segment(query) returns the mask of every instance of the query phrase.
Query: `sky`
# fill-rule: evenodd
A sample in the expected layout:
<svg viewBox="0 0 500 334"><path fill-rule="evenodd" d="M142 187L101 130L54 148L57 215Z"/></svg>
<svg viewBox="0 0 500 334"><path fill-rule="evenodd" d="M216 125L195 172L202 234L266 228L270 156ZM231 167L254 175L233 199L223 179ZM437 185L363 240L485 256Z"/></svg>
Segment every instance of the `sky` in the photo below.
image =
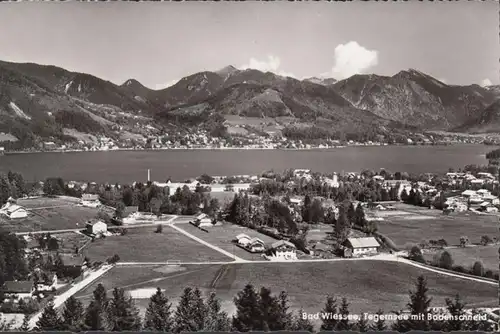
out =
<svg viewBox="0 0 500 334"><path fill-rule="evenodd" d="M230 64L240 69L253 68L302 79L309 77L333 77L339 80L355 74L372 73L383 75L393 75L402 70L415 68L449 84L499 84L499 59L500 55L498 3L491 0L481 1L434 2L409 1L405 2L134 2L0 2L0 60L16 62L31 62L62 67L71 71L87 73L120 84L132 78L153 89L164 88L191 74L202 71L215 71Z"/></svg>

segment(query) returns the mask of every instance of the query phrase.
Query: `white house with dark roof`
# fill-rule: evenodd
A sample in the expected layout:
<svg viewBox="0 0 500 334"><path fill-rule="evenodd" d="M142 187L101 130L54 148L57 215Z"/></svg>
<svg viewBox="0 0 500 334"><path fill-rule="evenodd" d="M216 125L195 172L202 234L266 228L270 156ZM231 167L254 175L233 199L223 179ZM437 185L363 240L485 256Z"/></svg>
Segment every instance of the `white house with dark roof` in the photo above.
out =
<svg viewBox="0 0 500 334"><path fill-rule="evenodd" d="M277 241L271 245L270 253L272 254L269 258L271 261L276 260L280 261L285 260L297 260L296 246L292 243L288 241L284 240L280 240L278 241Z"/></svg>
<svg viewBox="0 0 500 334"><path fill-rule="evenodd" d="M260 239L256 237L255 237L251 239L250 240L246 247L252 252L264 252L265 250L265 242Z"/></svg>
<svg viewBox="0 0 500 334"><path fill-rule="evenodd" d="M87 207L94 208L96 208L102 205L99 199L99 195L95 194L82 194L80 205Z"/></svg>
<svg viewBox="0 0 500 334"><path fill-rule="evenodd" d="M244 234L240 234L236 236L236 240L238 244L244 246L248 245L251 239L248 235Z"/></svg>
<svg viewBox="0 0 500 334"><path fill-rule="evenodd" d="M16 202L11 196L6 203L0 209L0 215L2 215L10 219L15 219L26 218L28 215L28 211L24 208L16 204Z"/></svg>
<svg viewBox="0 0 500 334"><path fill-rule="evenodd" d="M35 287L33 281L5 281L3 285L0 288L4 294L6 299L17 303L20 299L33 298L34 293L35 291Z"/></svg>
<svg viewBox="0 0 500 334"><path fill-rule="evenodd" d="M348 238L344 244L345 250L345 257L355 257L365 255L372 255L378 253L378 248L379 250L380 245L377 240L373 237L364 237L360 238Z"/></svg>

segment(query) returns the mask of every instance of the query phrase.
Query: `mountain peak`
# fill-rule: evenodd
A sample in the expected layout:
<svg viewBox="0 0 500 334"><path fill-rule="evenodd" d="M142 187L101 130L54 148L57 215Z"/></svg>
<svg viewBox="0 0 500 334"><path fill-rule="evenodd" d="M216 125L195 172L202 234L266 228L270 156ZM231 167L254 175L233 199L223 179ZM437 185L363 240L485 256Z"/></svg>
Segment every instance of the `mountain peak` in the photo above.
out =
<svg viewBox="0 0 500 334"><path fill-rule="evenodd" d="M143 86L140 82L135 79L130 79L126 80L121 86L123 87L130 86Z"/></svg>
<svg viewBox="0 0 500 334"><path fill-rule="evenodd" d="M220 76L225 78L239 71L238 70L238 69L232 65L229 65L215 72L217 74Z"/></svg>

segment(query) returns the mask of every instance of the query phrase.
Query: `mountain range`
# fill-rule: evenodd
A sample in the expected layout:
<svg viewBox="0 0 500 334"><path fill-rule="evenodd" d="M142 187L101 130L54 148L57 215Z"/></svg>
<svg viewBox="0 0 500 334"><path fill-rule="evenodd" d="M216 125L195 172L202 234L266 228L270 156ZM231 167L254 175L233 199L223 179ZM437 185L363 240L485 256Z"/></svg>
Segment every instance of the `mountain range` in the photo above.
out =
<svg viewBox="0 0 500 334"><path fill-rule="evenodd" d="M332 78L310 78L302 80L252 69L242 70L229 66L217 71L204 71L187 76L171 86L160 90L151 89L132 78L119 85L88 74L72 72L58 67L26 63L0 62L0 141L15 137L22 146L34 145L43 140L69 141L102 134L114 138L136 138L157 133L206 128L210 129L222 125L238 133L229 119L239 118L239 126L257 134L270 128L281 131L284 135L293 136L298 133L316 138L323 136L386 136L435 130L470 132L500 132L500 119L499 109L500 86L482 87L478 85L459 86L446 84L422 72L412 69L401 71L393 76L358 75L339 81Z"/></svg>

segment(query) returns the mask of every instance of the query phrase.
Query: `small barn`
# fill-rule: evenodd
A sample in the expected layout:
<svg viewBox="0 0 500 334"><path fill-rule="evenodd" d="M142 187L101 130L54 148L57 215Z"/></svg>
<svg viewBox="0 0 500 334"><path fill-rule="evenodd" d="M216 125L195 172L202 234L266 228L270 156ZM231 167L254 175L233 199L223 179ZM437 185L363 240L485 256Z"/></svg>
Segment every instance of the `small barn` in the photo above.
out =
<svg viewBox="0 0 500 334"><path fill-rule="evenodd" d="M89 234L94 234L94 235L106 233L107 231L107 225L102 221L98 220L94 220L86 223L86 232Z"/></svg>
<svg viewBox="0 0 500 334"><path fill-rule="evenodd" d="M240 234L236 236L236 241L239 245L246 246L250 243L251 239L248 235L244 234Z"/></svg>
<svg viewBox="0 0 500 334"><path fill-rule="evenodd" d="M365 237L361 238L349 238L345 241L344 246L344 257L356 257L364 255L370 255L377 254L379 249L380 245L377 240L373 237Z"/></svg>
<svg viewBox="0 0 500 334"><path fill-rule="evenodd" d="M93 194L82 194L82 196L80 204L83 206L87 207L96 208L100 206L101 204L100 200L99 199L99 195Z"/></svg>
<svg viewBox="0 0 500 334"><path fill-rule="evenodd" d="M0 215L3 215L10 219L15 219L26 218L28 215L28 211L24 208L20 206L16 203L16 200L11 197L7 200L7 203L3 205L0 209Z"/></svg>
<svg viewBox="0 0 500 334"><path fill-rule="evenodd" d="M249 242L246 247L252 252L255 253L264 252L265 250L265 242L260 239L256 237L253 237Z"/></svg>
<svg viewBox="0 0 500 334"><path fill-rule="evenodd" d="M194 222L196 226L202 227L211 226L212 224L212 219L204 213L201 213L195 217L195 221Z"/></svg>

